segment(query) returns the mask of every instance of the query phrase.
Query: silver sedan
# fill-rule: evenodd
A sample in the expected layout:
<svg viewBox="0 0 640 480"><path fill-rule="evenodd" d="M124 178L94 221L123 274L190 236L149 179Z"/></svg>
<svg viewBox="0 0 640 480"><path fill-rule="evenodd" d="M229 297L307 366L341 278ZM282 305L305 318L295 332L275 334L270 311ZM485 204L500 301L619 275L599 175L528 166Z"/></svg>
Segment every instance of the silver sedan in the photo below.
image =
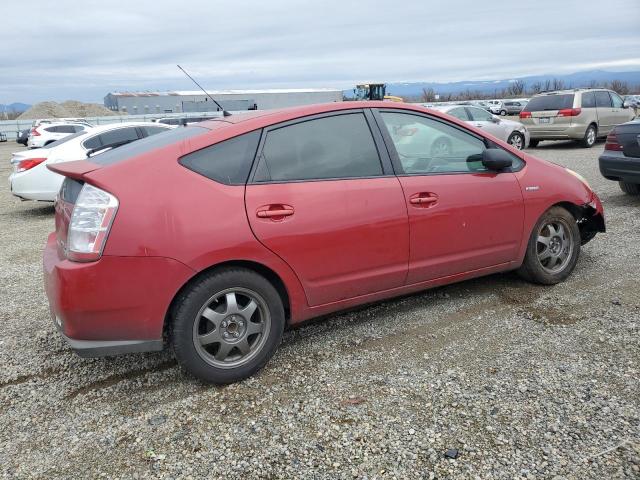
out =
<svg viewBox="0 0 640 480"><path fill-rule="evenodd" d="M430 108L449 114L474 126L481 129L521 150L525 148L529 145L529 133L524 125L520 122L509 120L495 116L483 109L478 107L467 105L447 105L443 106L430 107Z"/></svg>

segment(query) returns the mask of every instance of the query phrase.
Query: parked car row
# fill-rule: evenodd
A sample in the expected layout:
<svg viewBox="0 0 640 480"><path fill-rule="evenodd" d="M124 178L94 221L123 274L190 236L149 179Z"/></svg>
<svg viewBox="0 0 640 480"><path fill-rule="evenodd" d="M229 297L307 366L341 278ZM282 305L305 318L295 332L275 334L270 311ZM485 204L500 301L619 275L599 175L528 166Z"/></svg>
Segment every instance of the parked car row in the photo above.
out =
<svg viewBox="0 0 640 480"><path fill-rule="evenodd" d="M13 171L9 177L10 189L12 194L24 200L54 201L64 178L48 169L49 165L92 157L103 152L146 137L171 129L172 127L160 124L139 122L141 123L125 123L83 128L59 140L48 143L42 148L29 150L13 153L11 160Z"/></svg>

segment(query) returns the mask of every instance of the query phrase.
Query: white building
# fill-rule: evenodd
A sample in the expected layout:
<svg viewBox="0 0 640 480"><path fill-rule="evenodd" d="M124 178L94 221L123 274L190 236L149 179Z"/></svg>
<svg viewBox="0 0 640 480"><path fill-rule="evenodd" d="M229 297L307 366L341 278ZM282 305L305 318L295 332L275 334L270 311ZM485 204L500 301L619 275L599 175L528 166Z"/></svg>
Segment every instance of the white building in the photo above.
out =
<svg viewBox="0 0 640 480"><path fill-rule="evenodd" d="M230 90L208 91L209 94L227 110L232 111L236 110L269 109L330 102L338 102L343 100L342 91L337 89L265 89L263 90ZM215 104L201 91L165 91L163 92L115 92L107 94L104 99L104 105L111 110L131 114L144 114L217 111Z"/></svg>

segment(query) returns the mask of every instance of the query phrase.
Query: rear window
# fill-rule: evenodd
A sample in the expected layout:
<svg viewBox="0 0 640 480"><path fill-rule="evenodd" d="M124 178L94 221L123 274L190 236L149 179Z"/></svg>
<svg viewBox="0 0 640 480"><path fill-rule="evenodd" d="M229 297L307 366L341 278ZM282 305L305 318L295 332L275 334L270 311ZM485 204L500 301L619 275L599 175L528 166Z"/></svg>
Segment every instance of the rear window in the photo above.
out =
<svg viewBox="0 0 640 480"><path fill-rule="evenodd" d="M184 127L173 129L129 143L101 154L91 157L90 162L104 166L115 164L132 157L140 155L148 152L204 133L209 131L209 129L195 126L193 127Z"/></svg>
<svg viewBox="0 0 640 480"><path fill-rule="evenodd" d="M561 94L555 95L543 95L532 98L530 102L526 106L524 110L529 112L538 111L558 110L563 109L573 108L574 94Z"/></svg>

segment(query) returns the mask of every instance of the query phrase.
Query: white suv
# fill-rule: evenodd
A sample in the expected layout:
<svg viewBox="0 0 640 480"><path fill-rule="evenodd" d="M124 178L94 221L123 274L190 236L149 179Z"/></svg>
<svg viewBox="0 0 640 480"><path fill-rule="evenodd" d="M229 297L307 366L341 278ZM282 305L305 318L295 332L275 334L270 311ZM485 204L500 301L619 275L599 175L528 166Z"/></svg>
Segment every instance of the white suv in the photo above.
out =
<svg viewBox="0 0 640 480"><path fill-rule="evenodd" d="M33 128L29 134L27 146L30 148L40 148L63 138L69 135L90 129L92 126L88 124L80 123L43 123Z"/></svg>

